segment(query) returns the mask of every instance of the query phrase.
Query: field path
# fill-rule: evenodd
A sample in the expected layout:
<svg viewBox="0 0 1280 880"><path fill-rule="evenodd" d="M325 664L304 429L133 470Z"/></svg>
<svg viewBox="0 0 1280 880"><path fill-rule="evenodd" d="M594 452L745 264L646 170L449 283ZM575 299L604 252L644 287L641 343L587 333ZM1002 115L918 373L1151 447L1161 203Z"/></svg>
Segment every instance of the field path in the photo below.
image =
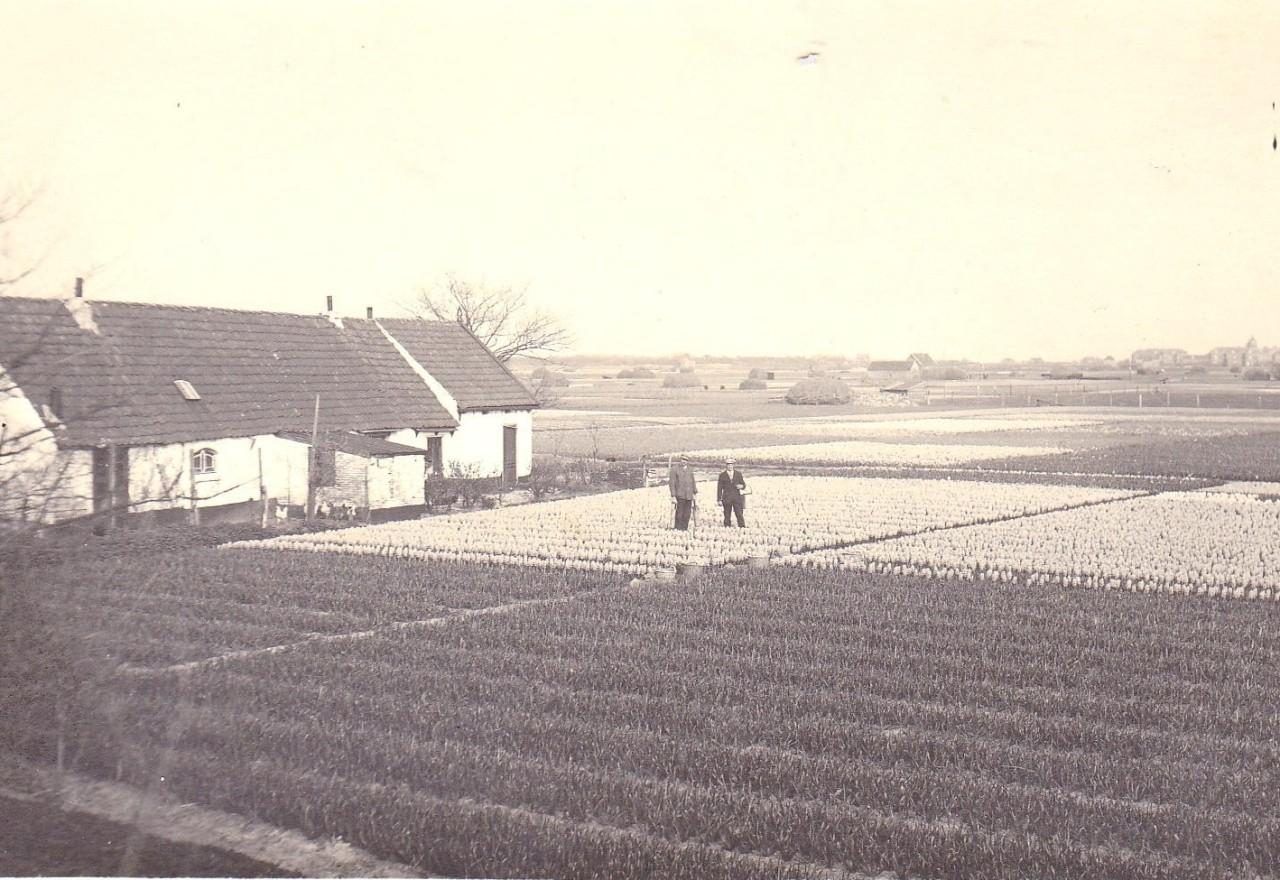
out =
<svg viewBox="0 0 1280 880"><path fill-rule="evenodd" d="M299 833L242 816L180 802L165 793L153 793L120 783L95 780L72 773L58 773L6 755L5 762L17 762L35 784L22 787L43 789L39 794L0 785L0 795L24 802L40 801L53 792L62 810L87 814L135 828L137 832L173 842L220 849L239 854L306 877L327 878L358 878L431 877L410 866L377 858L370 853L340 840L315 841Z"/></svg>

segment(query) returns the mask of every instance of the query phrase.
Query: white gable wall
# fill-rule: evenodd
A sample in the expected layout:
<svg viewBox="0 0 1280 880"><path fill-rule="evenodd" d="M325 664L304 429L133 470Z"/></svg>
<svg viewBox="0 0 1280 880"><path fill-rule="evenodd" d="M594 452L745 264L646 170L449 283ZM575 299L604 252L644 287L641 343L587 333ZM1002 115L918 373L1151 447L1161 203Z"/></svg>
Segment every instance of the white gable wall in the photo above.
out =
<svg viewBox="0 0 1280 880"><path fill-rule="evenodd" d="M33 404L0 368L0 518L30 522L49 523L92 513L92 453L87 450L59 450L54 433L47 428Z"/></svg>
<svg viewBox="0 0 1280 880"><path fill-rule="evenodd" d="M445 476L461 475L483 477L501 476L503 468L503 446L504 426L516 426L516 456L518 477L529 476L532 468L532 410L496 410L483 412L464 412L460 414L460 425L443 443Z"/></svg>

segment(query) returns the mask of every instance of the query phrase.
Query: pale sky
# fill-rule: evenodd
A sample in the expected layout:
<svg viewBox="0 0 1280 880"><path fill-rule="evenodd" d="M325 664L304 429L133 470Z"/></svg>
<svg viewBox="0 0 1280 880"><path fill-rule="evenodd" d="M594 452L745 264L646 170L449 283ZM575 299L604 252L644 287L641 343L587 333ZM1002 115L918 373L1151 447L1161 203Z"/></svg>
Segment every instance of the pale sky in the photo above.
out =
<svg viewBox="0 0 1280 880"><path fill-rule="evenodd" d="M9 265L43 257L18 293L65 296L80 273L92 298L317 312L330 294L343 314L387 313L445 274L518 287L569 325L580 352L772 354L861 353L887 358L925 350L940 358L1125 356L1136 347L1280 343L1280 153L1271 149L1280 114L1280 2L1061 2L630 3L0 2L0 184L39 195L7 240Z"/></svg>

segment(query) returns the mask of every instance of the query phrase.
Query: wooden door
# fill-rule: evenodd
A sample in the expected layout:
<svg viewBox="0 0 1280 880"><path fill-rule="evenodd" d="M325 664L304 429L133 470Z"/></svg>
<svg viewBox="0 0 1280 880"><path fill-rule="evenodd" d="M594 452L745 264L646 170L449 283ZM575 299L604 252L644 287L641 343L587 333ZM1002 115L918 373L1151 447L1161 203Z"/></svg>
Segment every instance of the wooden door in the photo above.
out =
<svg viewBox="0 0 1280 880"><path fill-rule="evenodd" d="M512 484L517 483L517 455L516 448L517 428L513 426L504 426L503 441L503 483Z"/></svg>

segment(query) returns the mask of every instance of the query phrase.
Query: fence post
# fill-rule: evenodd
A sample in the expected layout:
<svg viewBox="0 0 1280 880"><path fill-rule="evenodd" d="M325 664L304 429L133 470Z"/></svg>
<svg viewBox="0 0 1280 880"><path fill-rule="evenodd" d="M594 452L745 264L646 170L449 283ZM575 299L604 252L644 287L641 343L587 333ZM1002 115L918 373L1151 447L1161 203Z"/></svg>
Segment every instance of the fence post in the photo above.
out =
<svg viewBox="0 0 1280 880"><path fill-rule="evenodd" d="M1196 408L1200 408L1201 404L1201 396L1200 392L1196 392Z"/></svg>
<svg viewBox="0 0 1280 880"><path fill-rule="evenodd" d="M1137 395L1137 404L1138 408L1142 408L1142 393L1139 391Z"/></svg>

